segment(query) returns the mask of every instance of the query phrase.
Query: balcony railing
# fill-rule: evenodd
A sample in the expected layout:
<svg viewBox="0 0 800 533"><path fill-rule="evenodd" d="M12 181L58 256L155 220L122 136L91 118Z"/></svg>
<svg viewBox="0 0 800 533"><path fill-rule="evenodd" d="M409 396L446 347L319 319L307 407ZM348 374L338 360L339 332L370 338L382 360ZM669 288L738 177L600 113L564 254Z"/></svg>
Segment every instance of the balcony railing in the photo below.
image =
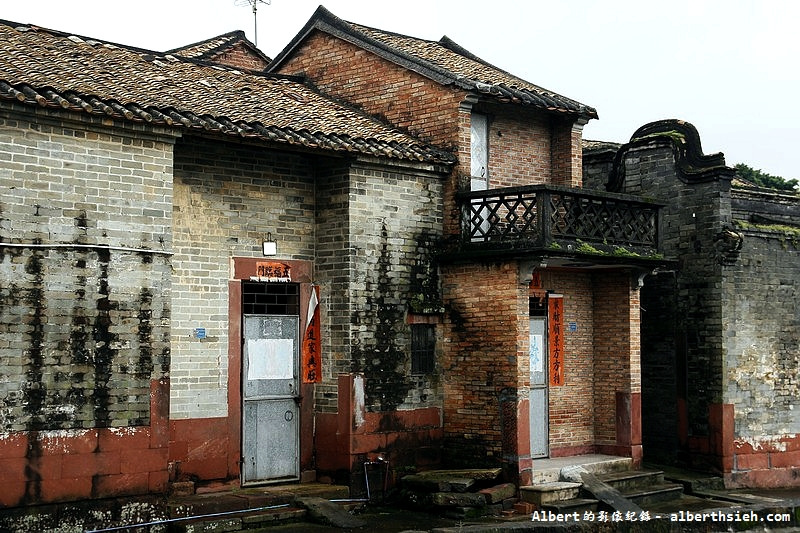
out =
<svg viewBox="0 0 800 533"><path fill-rule="evenodd" d="M509 249L561 249L563 245L570 250L587 251L597 250L598 254L621 250L635 254L656 255L658 251L658 214L662 205L632 196L547 185L495 189L458 193L457 198L461 208L462 249Z"/></svg>

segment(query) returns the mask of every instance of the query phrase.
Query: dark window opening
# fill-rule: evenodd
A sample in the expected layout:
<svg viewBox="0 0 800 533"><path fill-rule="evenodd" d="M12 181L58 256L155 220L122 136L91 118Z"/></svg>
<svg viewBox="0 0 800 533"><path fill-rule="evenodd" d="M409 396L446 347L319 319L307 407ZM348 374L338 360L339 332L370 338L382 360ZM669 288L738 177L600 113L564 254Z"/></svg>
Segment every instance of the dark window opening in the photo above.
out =
<svg viewBox="0 0 800 533"><path fill-rule="evenodd" d="M529 297L529 316L534 317L536 316L541 317L547 315L547 298L543 295L540 297Z"/></svg>
<svg viewBox="0 0 800 533"><path fill-rule="evenodd" d="M268 283L243 281L242 286L242 304L243 314L274 315L299 315L300 310L299 299L299 285L295 283Z"/></svg>
<svg viewBox="0 0 800 533"><path fill-rule="evenodd" d="M417 374L424 374L433 373L435 366L436 331L434 324L411 324L411 372Z"/></svg>

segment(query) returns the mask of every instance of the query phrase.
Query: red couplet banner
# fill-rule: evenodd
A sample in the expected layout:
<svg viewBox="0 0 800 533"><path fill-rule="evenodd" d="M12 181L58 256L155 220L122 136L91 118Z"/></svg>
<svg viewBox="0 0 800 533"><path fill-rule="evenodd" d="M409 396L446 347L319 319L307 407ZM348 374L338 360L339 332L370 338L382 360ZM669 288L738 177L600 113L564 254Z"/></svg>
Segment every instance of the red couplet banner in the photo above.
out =
<svg viewBox="0 0 800 533"><path fill-rule="evenodd" d="M563 298L559 295L548 295L548 339L549 359L550 363L549 368L549 384L552 386L563 386L565 369L564 365L563 310Z"/></svg>

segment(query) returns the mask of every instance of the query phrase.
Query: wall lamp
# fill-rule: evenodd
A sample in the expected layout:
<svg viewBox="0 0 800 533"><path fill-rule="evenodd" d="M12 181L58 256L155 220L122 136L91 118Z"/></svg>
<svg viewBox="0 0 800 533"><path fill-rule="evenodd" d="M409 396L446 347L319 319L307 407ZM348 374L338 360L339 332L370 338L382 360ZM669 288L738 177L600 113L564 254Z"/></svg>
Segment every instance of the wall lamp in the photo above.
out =
<svg viewBox="0 0 800 533"><path fill-rule="evenodd" d="M277 244L272 238L271 232L268 232L267 237L262 243L262 251L264 256L273 256L277 254Z"/></svg>

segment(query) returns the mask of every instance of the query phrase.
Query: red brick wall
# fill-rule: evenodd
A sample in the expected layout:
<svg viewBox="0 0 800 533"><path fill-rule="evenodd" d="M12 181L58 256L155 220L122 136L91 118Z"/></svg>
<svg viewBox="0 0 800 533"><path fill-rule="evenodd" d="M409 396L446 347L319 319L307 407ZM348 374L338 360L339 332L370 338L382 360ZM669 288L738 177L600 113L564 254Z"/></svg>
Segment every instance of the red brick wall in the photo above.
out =
<svg viewBox="0 0 800 533"><path fill-rule="evenodd" d="M392 124L439 147L451 149L455 146L458 136L458 106L464 99L466 92L442 86L425 77L333 36L315 31L291 58L280 67L283 74L296 74L303 73L311 79L322 92L350 102L370 114L384 117Z"/></svg>
<svg viewBox="0 0 800 533"><path fill-rule="evenodd" d="M564 372L565 384L561 386L551 386L549 390L550 450L552 456L569 455L590 451L595 442L593 411L591 407L594 403L594 367L592 342L594 337L592 277L588 274L569 272L544 272L542 276L542 289L564 295L564 323L565 327L571 322L577 323L577 332L564 332Z"/></svg>
<svg viewBox="0 0 800 533"><path fill-rule="evenodd" d="M552 138L552 160L553 184L572 187L582 187L582 147L581 143L582 133L580 128L575 128L569 120L554 120Z"/></svg>
<svg viewBox="0 0 800 533"><path fill-rule="evenodd" d="M617 393L641 393L640 365L639 312L639 290L633 287L631 275L625 272L594 274L593 279L595 284L594 303L595 334L593 339L594 349L595 397L594 410L596 442L601 445L617 445L617 418L622 413L617 413Z"/></svg>
<svg viewBox="0 0 800 533"><path fill-rule="evenodd" d="M442 279L444 298L452 309L449 320L444 329L444 351L442 361L445 384L444 417L446 455L444 459L454 465L499 465L504 455L515 455L517 443L516 418L516 390L529 384L527 372L520 372L520 367L527 365L527 342L519 343L518 338L527 339L527 288L519 283L516 262L506 262L488 265L453 265L443 268Z"/></svg>
<svg viewBox="0 0 800 533"><path fill-rule="evenodd" d="M239 69L252 70L263 70L267 67L268 63L262 58L257 55L241 43L239 43L212 58L212 61L218 63Z"/></svg>
<svg viewBox="0 0 800 533"><path fill-rule="evenodd" d="M794 434L779 438L747 439L734 439L733 444L733 471L725 474L725 483L728 488L749 487L800 487L800 435Z"/></svg>
<svg viewBox="0 0 800 533"><path fill-rule="evenodd" d="M546 117L536 113L512 114L505 110L491 114L489 133L489 175L491 188L519 186L524 185L549 183L553 176L551 165L551 135L549 121Z"/></svg>

